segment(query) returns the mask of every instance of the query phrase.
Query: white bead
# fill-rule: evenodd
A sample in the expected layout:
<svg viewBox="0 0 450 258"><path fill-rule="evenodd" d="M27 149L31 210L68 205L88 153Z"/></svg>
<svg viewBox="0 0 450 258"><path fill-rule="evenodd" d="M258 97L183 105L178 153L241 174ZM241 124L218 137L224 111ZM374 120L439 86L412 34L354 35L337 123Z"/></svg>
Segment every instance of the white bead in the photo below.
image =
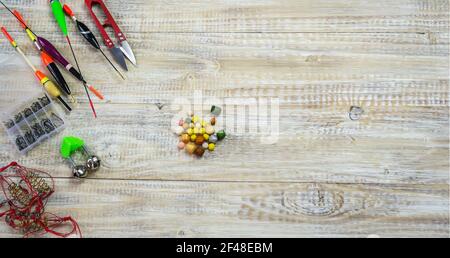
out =
<svg viewBox="0 0 450 258"><path fill-rule="evenodd" d="M175 134L179 135L183 134L184 130L184 128L180 126L178 126L174 128L173 131Z"/></svg>
<svg viewBox="0 0 450 258"><path fill-rule="evenodd" d="M214 131L214 127L210 126L208 126L204 129L206 129L206 133L210 135L214 134L215 130Z"/></svg>
<svg viewBox="0 0 450 258"><path fill-rule="evenodd" d="M211 143L215 143L219 140L218 139L216 135L211 135L209 139L209 142Z"/></svg>

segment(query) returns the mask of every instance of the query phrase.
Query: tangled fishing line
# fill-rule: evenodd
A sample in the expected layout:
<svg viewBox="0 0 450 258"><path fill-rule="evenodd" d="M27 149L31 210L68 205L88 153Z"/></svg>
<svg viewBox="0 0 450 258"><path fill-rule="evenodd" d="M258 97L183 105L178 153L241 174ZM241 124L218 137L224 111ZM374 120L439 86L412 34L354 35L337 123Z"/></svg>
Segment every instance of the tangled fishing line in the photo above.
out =
<svg viewBox="0 0 450 258"><path fill-rule="evenodd" d="M6 199L0 201L0 218L5 218L5 222L12 228L19 231L24 234L24 237L29 237L35 235L39 235L50 234L59 237L68 237L74 235L82 236L80 229L76 221L69 216L65 217L59 217L54 214L45 211L45 207L49 198L55 192L54 179L47 173L33 169L26 168L14 162L0 169L0 184ZM69 230L61 232L55 230L66 226Z"/></svg>

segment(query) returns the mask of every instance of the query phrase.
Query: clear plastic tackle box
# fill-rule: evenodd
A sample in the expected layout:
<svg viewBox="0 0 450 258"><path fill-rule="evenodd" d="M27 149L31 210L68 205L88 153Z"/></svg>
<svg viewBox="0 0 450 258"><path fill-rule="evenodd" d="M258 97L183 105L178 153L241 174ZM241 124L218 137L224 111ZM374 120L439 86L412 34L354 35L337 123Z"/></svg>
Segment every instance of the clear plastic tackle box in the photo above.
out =
<svg viewBox="0 0 450 258"><path fill-rule="evenodd" d="M46 93L40 93L8 111L0 113L1 121L11 141L19 152L23 155L46 140L52 137L63 130L65 127L65 121L55 107L53 102Z"/></svg>

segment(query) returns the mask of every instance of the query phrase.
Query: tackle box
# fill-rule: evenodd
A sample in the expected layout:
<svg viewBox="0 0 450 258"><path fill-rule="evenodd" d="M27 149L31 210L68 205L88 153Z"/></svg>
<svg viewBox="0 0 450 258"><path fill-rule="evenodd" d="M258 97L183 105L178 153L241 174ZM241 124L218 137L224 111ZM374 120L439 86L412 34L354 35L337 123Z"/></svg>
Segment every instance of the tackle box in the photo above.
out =
<svg viewBox="0 0 450 258"><path fill-rule="evenodd" d="M54 106L53 102L46 93L41 93L17 106L7 112L3 112L0 115L1 121L11 141L19 152L23 155L47 139L52 137L61 131L65 128L65 121L61 115Z"/></svg>

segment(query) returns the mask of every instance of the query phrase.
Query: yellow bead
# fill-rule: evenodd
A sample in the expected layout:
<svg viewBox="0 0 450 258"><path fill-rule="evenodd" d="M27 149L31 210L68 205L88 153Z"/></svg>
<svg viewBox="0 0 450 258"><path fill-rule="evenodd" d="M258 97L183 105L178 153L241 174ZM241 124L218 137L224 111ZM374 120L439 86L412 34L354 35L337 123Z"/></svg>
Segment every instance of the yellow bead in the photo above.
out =
<svg viewBox="0 0 450 258"><path fill-rule="evenodd" d="M207 141L208 141L210 136L209 135L205 133L204 135L203 133L203 136L206 142Z"/></svg>
<svg viewBox="0 0 450 258"><path fill-rule="evenodd" d="M214 143L210 143L208 146L209 151L214 151L215 149L215 144Z"/></svg>
<svg viewBox="0 0 450 258"><path fill-rule="evenodd" d="M201 128L200 131L201 134L206 134L206 129L205 128Z"/></svg>
<svg viewBox="0 0 450 258"><path fill-rule="evenodd" d="M198 122L199 118L198 116L193 116L192 121L194 124Z"/></svg>
<svg viewBox="0 0 450 258"><path fill-rule="evenodd" d="M194 134L199 134L200 133L200 129L198 128L194 128L193 131Z"/></svg>
<svg viewBox="0 0 450 258"><path fill-rule="evenodd" d="M196 141L197 137L198 136L194 134L192 135L191 136L191 141L194 142Z"/></svg>
<svg viewBox="0 0 450 258"><path fill-rule="evenodd" d="M188 135L192 135L194 133L192 128L189 128L187 131Z"/></svg>
<svg viewBox="0 0 450 258"><path fill-rule="evenodd" d="M194 144L196 143L189 142L191 143L188 143L185 147L186 152L192 155L194 153L197 148L198 147Z"/></svg>
<svg viewBox="0 0 450 258"><path fill-rule="evenodd" d="M206 127L207 125L208 124L204 121L201 122L202 127Z"/></svg>

